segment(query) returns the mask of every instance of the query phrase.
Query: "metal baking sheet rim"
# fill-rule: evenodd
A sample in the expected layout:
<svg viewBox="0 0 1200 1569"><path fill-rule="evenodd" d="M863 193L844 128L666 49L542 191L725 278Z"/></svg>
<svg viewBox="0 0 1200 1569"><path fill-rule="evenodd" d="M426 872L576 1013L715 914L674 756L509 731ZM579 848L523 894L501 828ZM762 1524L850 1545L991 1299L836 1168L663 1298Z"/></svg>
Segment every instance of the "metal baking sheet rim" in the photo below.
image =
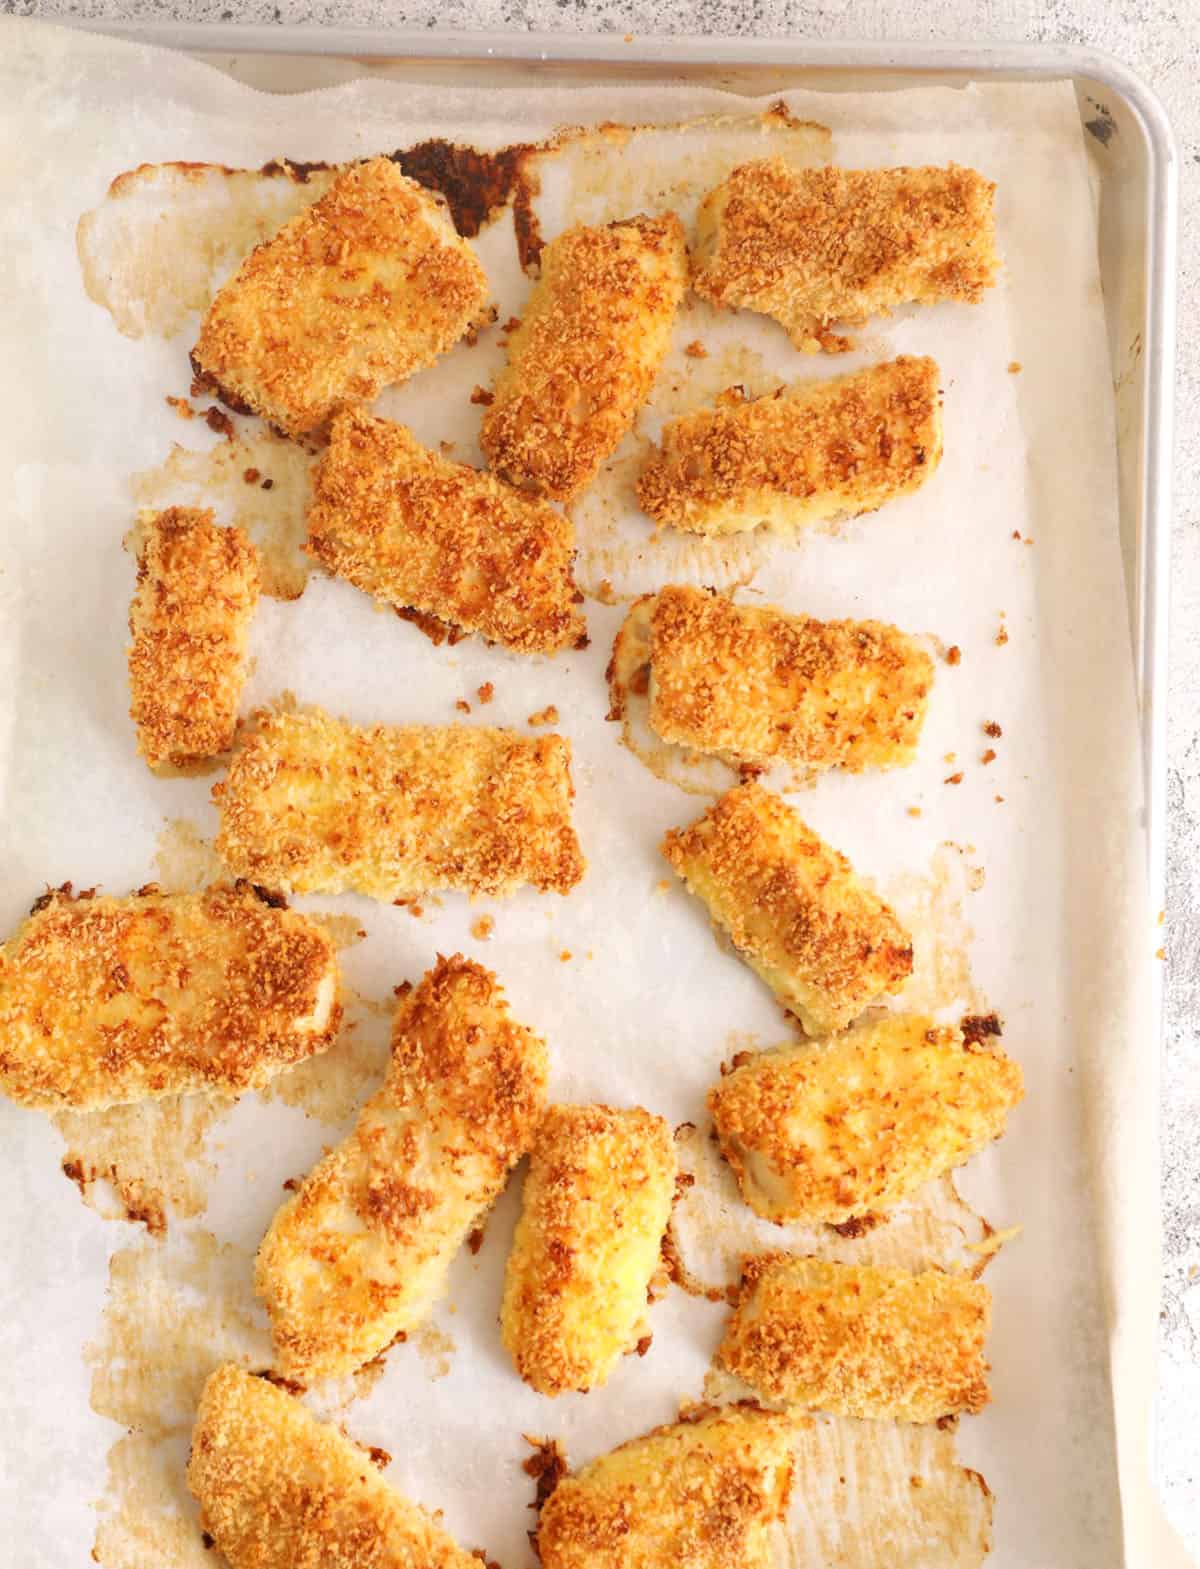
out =
<svg viewBox="0 0 1200 1569"><path fill-rule="evenodd" d="M340 58L365 65L556 66L623 68L639 71L686 70L689 76L718 78L732 70L889 78L894 86L935 81L1067 79L1101 87L1120 105L1143 139L1144 307L1140 316L1140 407L1137 420L1118 444L1122 463L1135 462L1137 472L1131 593L1135 668L1143 747L1144 803L1149 910L1161 912L1165 901L1166 723L1178 209L1178 146L1164 107L1147 82L1109 53L1081 45L836 42L770 38L475 32L444 33L395 30L170 22L133 23L63 20L63 25L208 57L259 55ZM1154 984L1153 1041L1162 1041L1162 970Z"/></svg>

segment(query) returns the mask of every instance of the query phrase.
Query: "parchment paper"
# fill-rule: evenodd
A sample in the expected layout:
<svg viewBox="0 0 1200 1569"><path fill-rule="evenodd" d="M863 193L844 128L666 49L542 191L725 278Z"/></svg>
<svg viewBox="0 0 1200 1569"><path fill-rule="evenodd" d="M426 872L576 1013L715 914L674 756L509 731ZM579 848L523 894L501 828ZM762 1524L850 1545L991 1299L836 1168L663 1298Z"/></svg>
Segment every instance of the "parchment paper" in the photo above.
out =
<svg viewBox="0 0 1200 1569"><path fill-rule="evenodd" d="M688 310L653 403L577 518L584 585L607 600L683 575L814 614L878 616L961 651L961 664L941 663L918 762L904 773L829 778L791 797L808 820L890 896L918 933L918 971L900 1004L997 1008L1029 1089L1005 1139L959 1175L959 1190L921 1196L912 1235L969 1246L978 1214L1023 1231L992 1262L994 1405L952 1435L820 1420L802 1430L790 1540L795 1565L977 1564L988 1529L980 1471L994 1494L997 1569L1180 1564L1148 1482L1145 1441L1157 1294L1155 1042L1143 1035L1157 933L1144 901L1134 690L1118 549L1112 400L1086 161L1072 89L1051 83L873 95L788 93L790 112L830 127L836 160L851 165L958 160L995 178L1004 280L982 306L903 311L857 335L857 352L836 362L799 359L770 324ZM454 721L514 724L553 703L576 751L577 823L591 870L570 899L428 900L420 914L350 898L303 901L337 916L355 1026L329 1057L231 1110L194 1102L59 1127L1 1104L0 1525L14 1565L209 1565L181 1479L192 1409L205 1372L227 1355L265 1366L268 1340L249 1286L252 1252L291 1178L346 1129L383 1065L391 987L459 948L497 969L517 1014L550 1039L555 1096L641 1103L703 1133L703 1094L732 1050L784 1040L788 1029L752 975L719 947L655 850L663 829L692 819L705 802L651 771L605 722L604 666L624 605L588 602L591 648L550 662L522 661L473 642L438 648L347 586L312 577L298 601L263 600L247 706L290 692L359 721ZM0 925L9 932L46 884L185 886L212 874L210 778L154 780L134 754L123 653L133 565L120 544L138 503L195 497L211 485L222 438L164 403L187 394L196 311L130 338L83 285L75 228L120 171L175 158L253 168L273 157L334 161L442 136L491 147L602 119L660 123L761 109L731 95L681 88L464 90L362 81L299 97L263 96L183 57L12 21L0 33L0 216L4 322L0 436L7 477L0 576ZM725 1310L674 1287L652 1310L649 1354L626 1359L604 1391L547 1402L520 1385L500 1348L495 1315L519 1182L490 1218L479 1255L462 1254L432 1326L341 1389L313 1391L313 1404L392 1456L389 1477L510 1569L531 1561L526 1435L559 1437L575 1465L700 1399ZM656 544L622 500L640 447L671 409L732 382L833 374L896 352L933 353L945 372L946 459L919 495L791 546L745 542L723 555ZM539 214L547 237L572 216L622 216L612 203L692 200L725 146L712 130L579 149L544 169ZM499 302L499 325L380 405L471 460L480 410L468 398L502 359L502 325L527 291L506 213L477 242ZM263 497L234 473L247 450L276 465L298 526L304 469L241 420L215 496L222 516L246 515ZM734 1204L716 1172L693 1241L715 1255ZM254 525L278 558L279 510ZM682 348L699 336L710 358L688 362Z"/></svg>

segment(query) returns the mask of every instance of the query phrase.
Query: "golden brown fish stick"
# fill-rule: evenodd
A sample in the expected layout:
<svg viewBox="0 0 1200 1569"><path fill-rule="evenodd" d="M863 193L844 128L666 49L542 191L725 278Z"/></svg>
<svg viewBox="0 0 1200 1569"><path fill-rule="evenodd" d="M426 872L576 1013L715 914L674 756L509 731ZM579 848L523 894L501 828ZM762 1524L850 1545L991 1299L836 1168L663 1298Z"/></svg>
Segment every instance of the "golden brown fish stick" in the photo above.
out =
<svg viewBox="0 0 1200 1569"><path fill-rule="evenodd" d="M242 529L217 527L211 510L171 508L143 519L138 555L137 584L130 612L131 643L128 655L133 717L138 733L138 749L152 769L165 764L180 768L228 750L234 739L239 701L246 677L248 632L260 591L257 553Z"/></svg>
<svg viewBox="0 0 1200 1569"><path fill-rule="evenodd" d="M773 1535L786 1510L792 1480L791 1423L785 1416L745 1404L700 1412L672 1426L661 1427L628 1442L560 1481L541 1511L536 1544L544 1569L753 1569L769 1569L776 1561Z"/></svg>
<svg viewBox="0 0 1200 1569"><path fill-rule="evenodd" d="M822 1222L833 1225L888 1211L928 1181L956 1167L1003 1133L1006 1115L1024 1094L1021 1069L997 1047L965 1039L959 1030L937 1026L927 1016L899 1016L863 1024L827 1041L790 1046L746 1057L709 1092L708 1101L723 1153L737 1176L745 1201L762 1217L779 1222Z"/></svg>
<svg viewBox="0 0 1200 1569"><path fill-rule="evenodd" d="M902 357L837 378L797 383L779 393L746 401L738 393L668 423L638 482L639 504L656 522L690 532L716 536L762 528L793 539L808 523L874 511L889 501L918 490L936 471L942 452L940 372L933 359Z"/></svg>
<svg viewBox="0 0 1200 1569"><path fill-rule="evenodd" d="M545 1395L588 1390L605 1383L622 1355L638 1347L646 1333L647 1292L660 1264L660 1248L675 1192L676 1156L670 1125L640 1108L620 1110L601 1105L549 1107L536 1134L524 1188L522 1212L508 1262L501 1315L502 1340L523 1380Z"/></svg>
<svg viewBox="0 0 1200 1569"><path fill-rule="evenodd" d="M546 502L516 491L487 474L423 448L404 425L348 411L334 421L330 445L318 469L308 523L307 553L330 571L387 604L417 610L463 631L477 633L514 651L550 653L585 640L585 624L578 607L582 597L571 578L574 534L570 522Z"/></svg>
<svg viewBox="0 0 1200 1569"><path fill-rule="evenodd" d="M495 385L494 398L482 421L481 443L491 469L511 484L566 501L588 484L628 430L648 394L669 345L672 325L688 279L683 228L674 213L654 218L641 216L602 228L575 227L558 236L541 253L541 277L510 340L508 363Z"/></svg>
<svg viewBox="0 0 1200 1569"><path fill-rule="evenodd" d="M982 1410L990 1398L984 1345L990 1322L990 1293L986 1287L964 1275L931 1270L915 1275L903 1270L841 1264L789 1254L766 1254L745 1258L740 1298L718 1352L718 1361L764 1398L856 1418L932 1422L949 1415Z"/></svg>
<svg viewBox="0 0 1200 1569"><path fill-rule="evenodd" d="M693 288L714 305L745 308L771 316L783 325L796 349L838 351L849 346L830 330L837 324L859 324L905 302L977 301L996 280L999 264L994 245L994 184L972 169L955 166L850 170L831 166L797 169L776 158L742 165L708 195L699 212L693 257Z"/></svg>
<svg viewBox="0 0 1200 1569"><path fill-rule="evenodd" d="M188 1486L200 1505L201 1526L232 1569L478 1569L479 1559L458 1547L432 1516L387 1485L369 1453L331 1425L319 1422L298 1399L266 1380L227 1363L208 1378L196 1415L187 1472Z"/></svg>
<svg viewBox="0 0 1200 1569"><path fill-rule="evenodd" d="M727 932L741 958L765 981L785 1008L795 1014L808 1034L825 1035L843 1028L882 993L896 991L912 971L912 943L891 909L860 881L847 859L820 840L782 799L752 782L726 792L702 817L685 829L668 831L661 852L708 910L713 924Z"/></svg>
<svg viewBox="0 0 1200 1569"><path fill-rule="evenodd" d="M457 955L439 962L398 1005L392 1029L392 1059L385 1084L364 1107L352 1135L322 1159L278 1212L258 1252L255 1287L269 1307L279 1370L303 1381L351 1372L383 1351L398 1335L420 1325L442 1293L451 1260L499 1194L509 1172L529 1147L546 1098L547 1054L544 1041L512 1019L495 975Z"/></svg>
<svg viewBox="0 0 1200 1569"><path fill-rule="evenodd" d="M39 900L29 918L0 950L0 1088L19 1103L47 1108L96 1108L194 1091L236 1096L332 1044L340 1022L339 972L333 940L325 930L296 912L274 906L248 885L215 885L197 894L163 894L151 885L126 898L72 896L69 884Z"/></svg>
<svg viewBox="0 0 1200 1569"><path fill-rule="evenodd" d="M443 204L402 173L390 159L381 157L346 168L324 195L255 249L213 299L191 358L196 374L233 407L255 412L288 436L300 436L318 430L338 409L368 404L388 385L399 383L435 361L481 316L489 285L472 249L458 236Z"/></svg>
<svg viewBox="0 0 1200 1569"><path fill-rule="evenodd" d="M629 613L649 619L649 724L664 741L720 756L734 766L768 767L781 762L806 773L838 767L851 771L902 766L914 758L933 677L933 660L917 642L896 628L874 621L822 621L768 607L733 604L727 597L685 586L668 586Z"/></svg>
<svg viewBox="0 0 1200 1569"><path fill-rule="evenodd" d="M585 865L571 820L570 744L557 734L532 738L486 727L356 727L318 711L302 713L265 712L235 754L226 779L212 788L222 816L215 848L229 868L266 886L301 892L358 892L388 902L448 887L479 894L508 894L523 884L566 894L582 876Z"/></svg>

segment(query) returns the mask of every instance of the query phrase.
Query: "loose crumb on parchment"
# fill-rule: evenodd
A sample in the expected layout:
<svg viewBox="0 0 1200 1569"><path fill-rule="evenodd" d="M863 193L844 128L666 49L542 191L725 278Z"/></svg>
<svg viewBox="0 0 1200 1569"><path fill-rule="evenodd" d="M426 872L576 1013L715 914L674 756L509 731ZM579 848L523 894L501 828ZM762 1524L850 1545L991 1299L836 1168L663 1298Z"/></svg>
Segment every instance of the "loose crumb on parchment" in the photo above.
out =
<svg viewBox="0 0 1200 1569"><path fill-rule="evenodd" d="M527 723L533 728L559 723L559 713L555 705L551 705L528 716Z"/></svg>

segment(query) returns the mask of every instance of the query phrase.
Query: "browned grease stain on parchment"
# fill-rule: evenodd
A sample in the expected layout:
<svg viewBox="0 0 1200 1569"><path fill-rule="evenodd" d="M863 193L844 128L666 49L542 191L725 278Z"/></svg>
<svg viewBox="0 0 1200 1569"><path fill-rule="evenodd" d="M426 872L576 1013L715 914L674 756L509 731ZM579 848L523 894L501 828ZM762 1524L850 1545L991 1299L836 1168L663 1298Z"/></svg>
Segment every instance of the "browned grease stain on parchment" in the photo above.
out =
<svg viewBox="0 0 1200 1569"><path fill-rule="evenodd" d="M256 421L241 421L232 439L222 439L208 449L193 449L174 444L164 462L131 476L131 490L137 507L158 509L174 505L212 508L218 521L242 527L257 549L263 593L288 601L302 595L312 566L301 550L307 533L306 516L311 499L314 458L301 447L278 436ZM247 483L247 472L258 477Z"/></svg>
<svg viewBox="0 0 1200 1569"><path fill-rule="evenodd" d="M944 1014L987 1016L991 1007L971 976L970 953L973 931L965 909L967 896L983 886L982 874L964 847L946 841L937 847L926 872L909 872L893 878L880 890L913 938L914 961L912 976L889 1005L892 1011Z"/></svg>
<svg viewBox="0 0 1200 1569"><path fill-rule="evenodd" d="M109 1569L212 1569L213 1556L204 1548L195 1504L184 1482L189 1437L197 1403L206 1378L221 1363L231 1360L252 1368L269 1365L269 1340L251 1292L251 1257L196 1230L176 1244L124 1249L111 1258L108 1295L99 1334L83 1353L92 1371L91 1408L128 1430L109 1450L105 1493L98 1502L93 1560Z"/></svg>
<svg viewBox="0 0 1200 1569"><path fill-rule="evenodd" d="M932 1267L978 1271L982 1256L975 1250L993 1234L990 1225L961 1199L950 1175L931 1181L864 1234L846 1237L823 1225L775 1224L757 1217L742 1200L735 1178L708 1129L685 1125L676 1132L676 1146L683 1182L670 1224L670 1247L679 1263L676 1279L694 1294L720 1299L738 1284L743 1253L786 1251L844 1262L919 1270Z"/></svg>
<svg viewBox="0 0 1200 1569"><path fill-rule="evenodd" d="M164 892L173 893L196 892L225 876L224 869L209 840L205 839L196 825L186 818L166 819L158 837L154 861L157 883Z"/></svg>
<svg viewBox="0 0 1200 1569"><path fill-rule="evenodd" d="M394 998L382 1007L345 985L343 1023L336 1043L327 1051L281 1073L259 1092L265 1101L277 1099L332 1127L348 1122L379 1085L388 1064L390 1052L390 1029Z"/></svg>

